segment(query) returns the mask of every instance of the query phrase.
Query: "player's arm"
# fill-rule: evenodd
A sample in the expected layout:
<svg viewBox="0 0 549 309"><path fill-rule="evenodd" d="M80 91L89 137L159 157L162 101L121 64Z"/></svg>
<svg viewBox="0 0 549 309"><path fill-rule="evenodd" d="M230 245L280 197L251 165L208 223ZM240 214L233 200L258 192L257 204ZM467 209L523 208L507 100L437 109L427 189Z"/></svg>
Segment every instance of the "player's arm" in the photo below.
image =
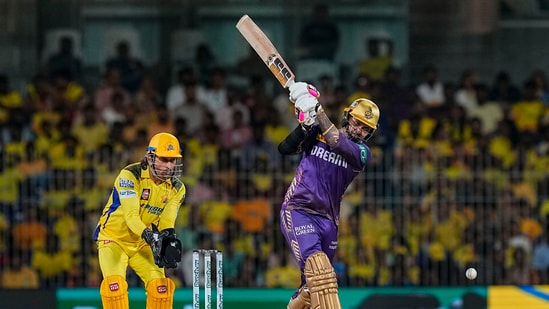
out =
<svg viewBox="0 0 549 309"><path fill-rule="evenodd" d="M179 209L184 200L186 192L186 189L184 185L182 185L178 192L174 195L166 205L160 217L158 227L160 231L170 228L174 228Z"/></svg>
<svg viewBox="0 0 549 309"><path fill-rule="evenodd" d="M135 176L129 171L123 170L115 181L114 188L118 193L126 224L133 233L137 235L141 235L146 226L142 221L139 213L140 207L139 195L137 194L138 188L137 189L138 182Z"/></svg>
<svg viewBox="0 0 549 309"><path fill-rule="evenodd" d="M281 154L286 155L298 154L302 151L301 146L306 136L306 133L302 125L300 123L278 146L278 150Z"/></svg>
<svg viewBox="0 0 549 309"><path fill-rule="evenodd" d="M316 116L318 124L319 124L321 133L325 138L327 143L331 148L335 148L339 140L339 136L340 132L339 131L326 114L324 110L319 103L316 108Z"/></svg>

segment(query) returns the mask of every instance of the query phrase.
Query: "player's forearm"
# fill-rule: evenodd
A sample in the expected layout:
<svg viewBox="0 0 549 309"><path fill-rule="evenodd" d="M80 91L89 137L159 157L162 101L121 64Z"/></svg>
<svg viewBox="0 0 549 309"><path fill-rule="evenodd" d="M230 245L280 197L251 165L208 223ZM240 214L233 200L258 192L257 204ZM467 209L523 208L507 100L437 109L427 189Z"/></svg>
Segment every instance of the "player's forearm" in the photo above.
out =
<svg viewBox="0 0 549 309"><path fill-rule="evenodd" d="M301 145L305 137L305 133L300 124L278 145L278 150L281 154L286 155L294 154L299 153L301 149Z"/></svg>
<svg viewBox="0 0 549 309"><path fill-rule="evenodd" d="M339 137L339 131L326 114L323 108L319 105L316 112L317 121L319 125L321 130L320 130L322 134L326 140L327 144L331 147L335 147L338 141Z"/></svg>
<svg viewBox="0 0 549 309"><path fill-rule="evenodd" d="M125 211L125 218L126 224L131 231L135 234L138 235L142 235L143 231L146 227L146 226L142 221L139 215L138 209L137 211L129 210L131 211Z"/></svg>

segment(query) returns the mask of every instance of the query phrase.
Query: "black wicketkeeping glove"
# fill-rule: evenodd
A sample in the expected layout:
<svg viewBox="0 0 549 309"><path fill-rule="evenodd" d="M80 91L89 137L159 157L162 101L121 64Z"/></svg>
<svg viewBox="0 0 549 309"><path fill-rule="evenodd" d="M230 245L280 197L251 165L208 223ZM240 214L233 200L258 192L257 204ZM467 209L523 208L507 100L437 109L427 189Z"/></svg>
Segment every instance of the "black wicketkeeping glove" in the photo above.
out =
<svg viewBox="0 0 549 309"><path fill-rule="evenodd" d="M181 261L182 247L180 240L176 238L175 231L172 227L161 231L160 234L161 243L162 243L160 255L165 268L177 268L177 263Z"/></svg>
<svg viewBox="0 0 549 309"><path fill-rule="evenodd" d="M152 224L152 230L147 228L143 231L141 236L143 240L149 244L153 254L154 260L156 265L160 267L164 267L164 265L161 253L162 249L162 240L160 234L156 225Z"/></svg>

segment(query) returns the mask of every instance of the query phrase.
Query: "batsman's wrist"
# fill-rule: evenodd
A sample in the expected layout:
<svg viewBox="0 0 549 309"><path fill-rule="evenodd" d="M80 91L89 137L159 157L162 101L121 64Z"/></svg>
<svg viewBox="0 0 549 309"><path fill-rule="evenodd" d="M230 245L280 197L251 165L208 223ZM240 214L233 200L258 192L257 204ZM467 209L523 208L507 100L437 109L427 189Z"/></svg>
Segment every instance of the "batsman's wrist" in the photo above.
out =
<svg viewBox="0 0 549 309"><path fill-rule="evenodd" d="M315 111L316 113L321 112L323 112L324 111L322 105L319 103L317 103L315 107Z"/></svg>

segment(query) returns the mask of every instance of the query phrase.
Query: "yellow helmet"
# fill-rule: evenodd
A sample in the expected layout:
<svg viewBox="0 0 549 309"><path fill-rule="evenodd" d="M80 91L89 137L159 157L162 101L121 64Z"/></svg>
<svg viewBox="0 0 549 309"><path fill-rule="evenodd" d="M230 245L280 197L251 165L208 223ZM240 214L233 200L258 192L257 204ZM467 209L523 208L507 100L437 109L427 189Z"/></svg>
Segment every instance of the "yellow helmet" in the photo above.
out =
<svg viewBox="0 0 549 309"><path fill-rule="evenodd" d="M171 134L167 133L158 133L152 137L147 148L147 153L154 154L159 157L163 157L180 158L182 157L180 149L180 145L177 138Z"/></svg>
<svg viewBox="0 0 549 309"><path fill-rule="evenodd" d="M366 142L373 134L378 127L378 123L380 116L380 111L377 105L373 101L363 98L359 98L351 103L349 106L344 109L343 114L343 118L341 123L344 128L349 127L349 118L352 116L354 119L367 126L371 129L365 137L361 138L354 136L347 131L351 138L358 141Z"/></svg>

